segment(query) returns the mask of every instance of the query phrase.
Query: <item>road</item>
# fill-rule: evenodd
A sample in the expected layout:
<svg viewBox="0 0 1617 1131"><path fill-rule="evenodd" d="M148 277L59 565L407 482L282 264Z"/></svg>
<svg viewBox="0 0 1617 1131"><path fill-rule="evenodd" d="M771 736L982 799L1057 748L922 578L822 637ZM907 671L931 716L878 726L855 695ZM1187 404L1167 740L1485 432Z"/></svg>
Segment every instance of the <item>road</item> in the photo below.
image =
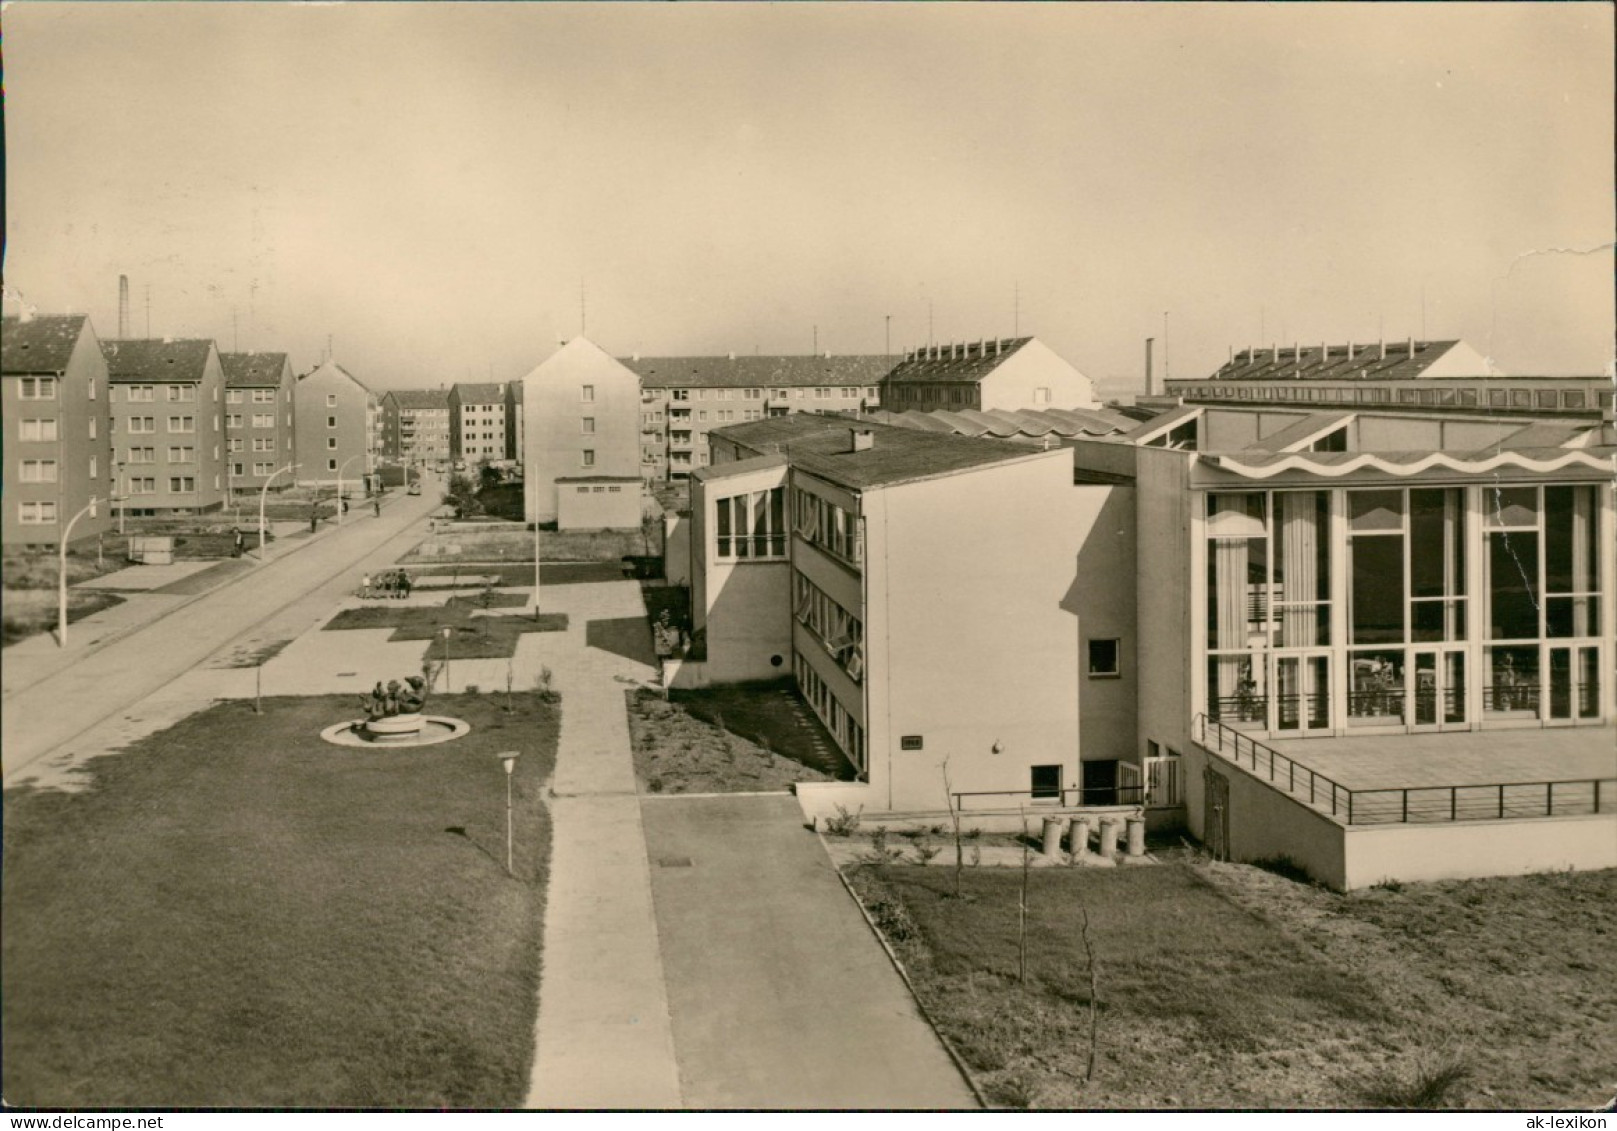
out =
<svg viewBox="0 0 1617 1131"><path fill-rule="evenodd" d="M355 507L342 526L294 551L272 559L250 573L79 660L71 666L7 698L0 733L6 783L111 716L147 698L318 587L349 571L356 582L372 555L394 560L422 537L420 522L440 504L434 491L419 496L400 496L375 519Z"/></svg>

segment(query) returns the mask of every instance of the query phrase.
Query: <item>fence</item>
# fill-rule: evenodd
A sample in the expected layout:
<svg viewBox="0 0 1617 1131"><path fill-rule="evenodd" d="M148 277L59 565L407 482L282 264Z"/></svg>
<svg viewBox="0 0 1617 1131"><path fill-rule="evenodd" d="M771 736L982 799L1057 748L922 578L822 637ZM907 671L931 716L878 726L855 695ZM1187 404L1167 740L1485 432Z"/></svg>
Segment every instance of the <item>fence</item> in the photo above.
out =
<svg viewBox="0 0 1617 1131"><path fill-rule="evenodd" d="M1139 805L1144 803L1145 791L1142 785L1120 785L1108 788L1061 788L1021 790L956 792L950 795L956 811L965 812L974 808L1015 807L1029 806L1046 807L1111 806ZM986 806L973 806L967 803L971 799L991 799L995 798L1018 799L997 804L991 802Z"/></svg>
<svg viewBox="0 0 1617 1131"><path fill-rule="evenodd" d="M1409 823L1583 815L1612 811L1617 804L1617 779L1582 779L1366 789L1350 789L1233 728L1198 713L1196 720L1199 743L1298 798L1306 796L1309 804L1350 825Z"/></svg>

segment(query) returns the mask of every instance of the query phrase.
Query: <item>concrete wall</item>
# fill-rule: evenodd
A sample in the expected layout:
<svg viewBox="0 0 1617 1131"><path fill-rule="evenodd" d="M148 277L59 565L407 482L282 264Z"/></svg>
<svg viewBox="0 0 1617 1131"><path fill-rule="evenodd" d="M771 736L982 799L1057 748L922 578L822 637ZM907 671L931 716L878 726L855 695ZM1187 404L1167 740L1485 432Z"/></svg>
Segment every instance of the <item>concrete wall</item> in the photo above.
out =
<svg viewBox="0 0 1617 1131"><path fill-rule="evenodd" d="M1020 348L980 382L981 410L1047 408L1065 409L1101 407L1089 378L1039 340L1034 339ZM1049 402L1035 401L1035 389L1050 389Z"/></svg>
<svg viewBox="0 0 1617 1131"><path fill-rule="evenodd" d="M1077 544L1074 575L1062 607L1075 617L1081 760L1138 762L1139 746L1136 738L1138 677L1135 584L1135 492L1132 484L1113 485L1075 485L1070 532ZM1088 641L1095 639L1119 639L1119 676L1092 676L1088 670Z"/></svg>
<svg viewBox="0 0 1617 1131"><path fill-rule="evenodd" d="M558 501L558 530L618 530L639 528L641 516L641 484L637 480L606 483L577 483L561 482L556 485Z"/></svg>
<svg viewBox="0 0 1617 1131"><path fill-rule="evenodd" d="M298 468L295 474L298 482L335 485L340 471L346 491L362 495L361 476L371 469L370 392L333 362L327 362L298 381L294 391L295 438ZM327 404L330 396L336 396L336 405ZM337 418L335 428L330 423L331 417Z"/></svg>
<svg viewBox="0 0 1617 1131"><path fill-rule="evenodd" d="M87 316L52 400L19 400L19 376L7 376L3 382L3 474L4 494L0 501L0 540L6 545L56 545L68 522L95 496L99 501L94 515L86 514L72 529L74 543L107 531L112 527L110 497L119 491L110 426L110 397L107 364ZM57 460L56 483L23 483L19 477L22 459ZM19 520L21 502L52 501L58 505L55 523L23 524ZM56 441L20 441L20 419L57 421ZM93 458L95 475L90 475Z"/></svg>
<svg viewBox="0 0 1617 1131"><path fill-rule="evenodd" d="M786 677L791 674L792 625L791 560L719 558L715 536L717 503L735 496L785 486L787 466L779 465L717 478L693 477L691 486L692 538L690 545L695 575L692 584L693 627L706 630L707 657L701 675L706 682L738 682Z"/></svg>
<svg viewBox="0 0 1617 1131"><path fill-rule="evenodd" d="M640 478L639 437L640 394L637 376L587 339L579 336L571 341L523 378L525 519L544 523L558 519L556 478L570 476ZM583 418L595 420L593 434L583 433ZM581 394L585 385L593 387L593 400L585 403ZM593 465L585 465L583 452L594 452Z"/></svg>
<svg viewBox="0 0 1617 1131"><path fill-rule="evenodd" d="M664 578L670 585L692 585L692 524L690 515L664 515Z"/></svg>
<svg viewBox="0 0 1617 1131"><path fill-rule="evenodd" d="M1061 764L1065 786L1078 782L1078 666L1073 615L1063 607L1072 583L1076 515L1069 454L1057 449L1020 461L864 493L868 741L873 792L888 808L938 808L944 795L941 765L947 757L952 787L958 791L1027 790L1031 765ZM923 750L900 750L903 735L921 735Z"/></svg>
<svg viewBox="0 0 1617 1131"><path fill-rule="evenodd" d="M1137 734L1142 755L1147 740L1156 740L1166 754L1169 748L1184 752L1188 741L1194 684L1192 582L1204 556L1199 544L1199 524L1192 521L1193 496L1188 486L1193 454L1157 448L1138 448L1135 496L1137 541L1135 576L1138 594L1137 659L1139 673ZM1199 776L1190 774L1186 789L1198 791L1189 816L1191 827L1199 832Z"/></svg>
<svg viewBox="0 0 1617 1131"><path fill-rule="evenodd" d="M1497 820L1443 824L1354 827L1346 830L1347 889L1361 888L1388 878L1412 881L1503 876L1564 869L1591 870L1617 867L1617 812L1585 816L1528 820Z"/></svg>
<svg viewBox="0 0 1617 1131"><path fill-rule="evenodd" d="M1301 866L1315 879L1337 890L1345 890L1347 883L1343 826L1233 765L1207 753L1193 743L1184 751L1187 800L1187 821L1203 840L1204 770L1209 765L1229 782L1229 859L1246 863L1286 856Z"/></svg>

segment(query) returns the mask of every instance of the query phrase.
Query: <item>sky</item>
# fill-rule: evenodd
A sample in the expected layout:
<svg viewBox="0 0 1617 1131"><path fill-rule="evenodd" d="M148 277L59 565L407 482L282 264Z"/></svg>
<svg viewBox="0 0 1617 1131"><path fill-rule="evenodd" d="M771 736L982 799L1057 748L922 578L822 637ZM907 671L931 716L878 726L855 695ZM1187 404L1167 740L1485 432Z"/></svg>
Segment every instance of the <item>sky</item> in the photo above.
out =
<svg viewBox="0 0 1617 1131"><path fill-rule="evenodd" d="M1604 373L1613 358L1613 8L1605 3L1397 4L87 4L20 1L5 7L6 311L88 312L102 337L118 334L117 276L130 277L130 335L216 338L222 348L286 350L301 373L326 352L377 389L518 378L580 331L617 355L900 351L925 343L1033 333L1107 388L1141 383L1145 337L1165 338L1170 376L1205 376L1245 345L1463 337L1511 374Z"/></svg>

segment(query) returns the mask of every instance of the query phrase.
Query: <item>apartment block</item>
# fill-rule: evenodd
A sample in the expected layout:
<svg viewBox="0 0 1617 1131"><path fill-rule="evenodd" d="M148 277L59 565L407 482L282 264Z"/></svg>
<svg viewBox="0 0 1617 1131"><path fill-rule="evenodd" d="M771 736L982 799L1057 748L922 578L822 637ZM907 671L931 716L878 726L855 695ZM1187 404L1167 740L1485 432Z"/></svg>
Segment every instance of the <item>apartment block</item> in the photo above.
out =
<svg viewBox="0 0 1617 1131"><path fill-rule="evenodd" d="M641 480L639 458L639 382L635 374L585 337L570 340L523 378L525 512L528 522L556 522L566 529L634 529L641 523Z"/></svg>
<svg viewBox="0 0 1617 1131"><path fill-rule="evenodd" d="M485 461L501 461L511 458L507 445L506 404L505 385L497 383L456 383L449 392L451 456L458 461L464 461L469 465Z"/></svg>
<svg viewBox="0 0 1617 1131"><path fill-rule="evenodd" d="M225 384L225 429L227 482L231 492L259 492L275 472L295 461L294 373L285 352L240 352L220 354ZM290 486L294 480L289 472L275 482L278 487Z"/></svg>
<svg viewBox="0 0 1617 1131"><path fill-rule="evenodd" d="M6 316L0 325L0 405L3 409L4 501L0 538L6 546L57 546L71 522L71 542L95 537L108 529L117 486L110 425L108 368L89 318L83 315Z"/></svg>
<svg viewBox="0 0 1617 1131"><path fill-rule="evenodd" d="M449 394L441 388L421 390L390 390L381 399L383 430L382 455L406 464L442 467L451 459L451 412Z"/></svg>
<svg viewBox="0 0 1617 1131"><path fill-rule="evenodd" d="M381 434L381 402L376 393L330 358L315 369L299 378L294 390L295 435L298 467L297 482L304 484L352 484L356 489L375 468Z"/></svg>
<svg viewBox="0 0 1617 1131"><path fill-rule="evenodd" d="M1100 409L1091 380L1034 336L931 345L908 351L882 382L884 407L893 412L958 410Z"/></svg>
<svg viewBox="0 0 1617 1131"><path fill-rule="evenodd" d="M223 507L226 497L226 442L223 365L215 344L210 340L144 339L101 342L110 381L111 428L121 487L119 493L131 515L169 515L205 513Z"/></svg>

